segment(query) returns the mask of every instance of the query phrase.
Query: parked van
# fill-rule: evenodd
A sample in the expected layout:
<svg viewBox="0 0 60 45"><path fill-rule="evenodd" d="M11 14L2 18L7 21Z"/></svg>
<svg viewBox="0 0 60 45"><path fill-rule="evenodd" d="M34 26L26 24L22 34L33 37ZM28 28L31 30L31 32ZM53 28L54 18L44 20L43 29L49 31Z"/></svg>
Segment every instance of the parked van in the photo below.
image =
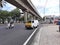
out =
<svg viewBox="0 0 60 45"><path fill-rule="evenodd" d="M27 21L25 24L26 29L27 28L31 28L38 27L39 23L38 20L30 20L32 21Z"/></svg>

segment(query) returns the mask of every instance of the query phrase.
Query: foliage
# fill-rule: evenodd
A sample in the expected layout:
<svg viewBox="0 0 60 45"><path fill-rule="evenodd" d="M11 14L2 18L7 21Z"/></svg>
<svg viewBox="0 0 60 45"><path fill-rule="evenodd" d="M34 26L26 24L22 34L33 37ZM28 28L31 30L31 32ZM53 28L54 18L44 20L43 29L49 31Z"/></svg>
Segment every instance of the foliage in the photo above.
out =
<svg viewBox="0 0 60 45"><path fill-rule="evenodd" d="M8 17L9 12L7 11L5 11L1 10L0 13L0 18L4 18L4 19Z"/></svg>
<svg viewBox="0 0 60 45"><path fill-rule="evenodd" d="M15 9L10 12L11 15L18 17L20 17L20 12L18 8Z"/></svg>
<svg viewBox="0 0 60 45"><path fill-rule="evenodd" d="M3 21L7 19L9 19L9 17L10 17L14 19L19 19L20 17L20 12L18 8L15 9L10 12L9 12L5 10L0 10L0 21L2 18L2 22Z"/></svg>

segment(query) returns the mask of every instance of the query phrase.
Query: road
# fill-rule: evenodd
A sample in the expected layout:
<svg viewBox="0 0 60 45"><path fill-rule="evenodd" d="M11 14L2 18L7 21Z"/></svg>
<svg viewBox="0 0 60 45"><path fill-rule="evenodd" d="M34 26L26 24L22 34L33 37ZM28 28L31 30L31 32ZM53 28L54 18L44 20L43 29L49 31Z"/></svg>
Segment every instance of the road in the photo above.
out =
<svg viewBox="0 0 60 45"><path fill-rule="evenodd" d="M35 29L28 30L30 29L25 29L24 24L22 23L18 24L15 24L14 28L12 29L6 29L6 25L1 25L0 28L0 45L23 45L23 44L31 34L34 30Z"/></svg>

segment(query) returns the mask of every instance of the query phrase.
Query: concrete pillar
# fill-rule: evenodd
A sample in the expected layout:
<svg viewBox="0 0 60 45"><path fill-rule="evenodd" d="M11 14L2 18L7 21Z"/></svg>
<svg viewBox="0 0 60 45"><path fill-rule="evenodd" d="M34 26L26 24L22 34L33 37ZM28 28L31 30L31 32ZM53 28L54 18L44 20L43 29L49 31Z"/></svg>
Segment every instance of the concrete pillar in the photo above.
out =
<svg viewBox="0 0 60 45"><path fill-rule="evenodd" d="M39 20L38 16L37 19L38 20Z"/></svg>
<svg viewBox="0 0 60 45"><path fill-rule="evenodd" d="M24 11L24 22L27 22L27 19L28 15L27 17L28 13L27 11Z"/></svg>
<svg viewBox="0 0 60 45"><path fill-rule="evenodd" d="M37 19L35 18L37 17L33 16L33 20Z"/></svg>
<svg viewBox="0 0 60 45"><path fill-rule="evenodd" d="M28 11L28 20L30 20L30 13Z"/></svg>
<svg viewBox="0 0 60 45"><path fill-rule="evenodd" d="M27 20L32 20L32 14L28 13L28 17L29 19Z"/></svg>
<svg viewBox="0 0 60 45"><path fill-rule="evenodd" d="M46 21L46 16L45 18L45 23Z"/></svg>
<svg viewBox="0 0 60 45"><path fill-rule="evenodd" d="M33 20L33 15L31 13L31 20Z"/></svg>
<svg viewBox="0 0 60 45"><path fill-rule="evenodd" d="M28 20L31 20L31 15L32 14L28 13Z"/></svg>
<svg viewBox="0 0 60 45"><path fill-rule="evenodd" d="M37 20L40 18L36 17L36 21Z"/></svg>

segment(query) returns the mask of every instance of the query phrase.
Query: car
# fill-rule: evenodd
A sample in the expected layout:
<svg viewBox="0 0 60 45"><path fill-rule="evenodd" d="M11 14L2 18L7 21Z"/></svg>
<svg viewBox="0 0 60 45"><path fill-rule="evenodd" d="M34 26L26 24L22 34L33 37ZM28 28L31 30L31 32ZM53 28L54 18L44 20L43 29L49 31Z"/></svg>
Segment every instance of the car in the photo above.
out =
<svg viewBox="0 0 60 45"><path fill-rule="evenodd" d="M38 20L30 20L32 21L28 21L25 23L25 27L28 28L33 28L38 27L39 23Z"/></svg>

